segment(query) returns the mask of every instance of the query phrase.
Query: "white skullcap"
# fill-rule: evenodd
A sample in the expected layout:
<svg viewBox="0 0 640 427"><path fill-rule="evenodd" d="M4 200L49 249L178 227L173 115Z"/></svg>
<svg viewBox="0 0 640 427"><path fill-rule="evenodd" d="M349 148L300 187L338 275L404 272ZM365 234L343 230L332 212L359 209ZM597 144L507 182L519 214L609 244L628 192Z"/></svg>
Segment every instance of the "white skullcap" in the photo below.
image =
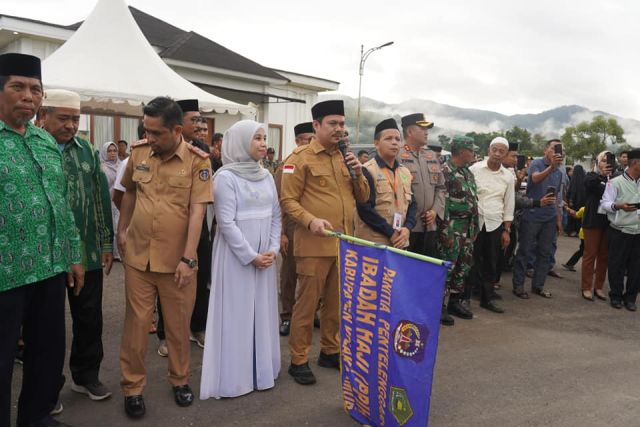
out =
<svg viewBox="0 0 640 427"><path fill-rule="evenodd" d="M490 147L494 145L499 144L504 145L507 149L509 148L509 144L506 138L502 137L497 137L493 139L490 144Z"/></svg>
<svg viewBox="0 0 640 427"><path fill-rule="evenodd" d="M79 94L71 91L60 89L52 89L45 91L45 93L42 105L44 107L54 107L75 109L80 110L80 98Z"/></svg>

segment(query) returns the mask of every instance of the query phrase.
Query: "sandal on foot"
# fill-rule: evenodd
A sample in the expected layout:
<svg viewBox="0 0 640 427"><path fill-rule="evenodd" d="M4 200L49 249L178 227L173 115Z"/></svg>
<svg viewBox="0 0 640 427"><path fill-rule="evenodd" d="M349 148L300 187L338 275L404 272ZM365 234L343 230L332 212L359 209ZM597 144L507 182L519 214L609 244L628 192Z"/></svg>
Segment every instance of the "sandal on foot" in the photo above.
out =
<svg viewBox="0 0 640 427"><path fill-rule="evenodd" d="M532 292L544 298L552 298L552 295L550 291L543 289L545 288L532 288Z"/></svg>
<svg viewBox="0 0 640 427"><path fill-rule="evenodd" d="M519 298L524 299L528 299L529 297L528 293L522 288L516 288L512 290L513 294Z"/></svg>

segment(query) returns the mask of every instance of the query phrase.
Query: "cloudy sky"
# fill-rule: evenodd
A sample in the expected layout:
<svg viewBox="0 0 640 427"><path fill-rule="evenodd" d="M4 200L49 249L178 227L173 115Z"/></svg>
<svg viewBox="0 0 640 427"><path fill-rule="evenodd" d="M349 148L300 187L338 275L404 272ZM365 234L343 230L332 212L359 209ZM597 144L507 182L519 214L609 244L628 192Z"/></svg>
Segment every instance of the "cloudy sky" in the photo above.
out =
<svg viewBox="0 0 640 427"><path fill-rule="evenodd" d="M540 112L560 105L577 104L639 120L640 60L635 43L640 37L640 2L629 0L592 1L466 0L341 1L329 0L322 2L280 0L210 1L128 0L129 4L185 30L192 30L266 66L318 76L341 82L340 93L357 97L360 44L371 47L393 40L394 45L373 53L366 64L362 95L394 104L415 97L462 107L486 109L507 114ZM86 18L96 0L2 0L0 14L16 15L62 24L69 24Z"/></svg>

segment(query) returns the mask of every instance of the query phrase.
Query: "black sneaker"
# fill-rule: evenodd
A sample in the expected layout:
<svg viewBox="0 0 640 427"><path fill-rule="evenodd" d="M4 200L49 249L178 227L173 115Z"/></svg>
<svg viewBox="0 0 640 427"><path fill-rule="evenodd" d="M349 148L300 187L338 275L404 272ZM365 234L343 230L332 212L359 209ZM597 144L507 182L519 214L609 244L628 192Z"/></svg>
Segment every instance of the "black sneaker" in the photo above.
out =
<svg viewBox="0 0 640 427"><path fill-rule="evenodd" d="M135 395L133 396L125 396L124 401L124 405L126 414L131 418L140 418L144 416L146 411L144 400L142 395Z"/></svg>
<svg viewBox="0 0 640 427"><path fill-rule="evenodd" d="M340 370L340 353L329 354L325 354L322 350L319 355L318 361L318 365L322 367L328 368L332 368Z"/></svg>
<svg viewBox="0 0 640 427"><path fill-rule="evenodd" d="M316 379L307 362L300 365L296 365L291 362L288 372L294 379L298 384L305 385L311 385L316 383Z"/></svg>
<svg viewBox="0 0 640 427"><path fill-rule="evenodd" d="M440 323L445 326L452 326L456 323L455 322L454 318L450 315L449 314L445 305L443 305L441 311Z"/></svg>
<svg viewBox="0 0 640 427"><path fill-rule="evenodd" d="M83 394L87 395L90 399L94 401L98 401L106 399L110 397L112 393L106 386L99 381L94 383L81 385L74 382L72 382L71 387L72 391Z"/></svg>
<svg viewBox="0 0 640 427"><path fill-rule="evenodd" d="M288 336L290 333L290 320L283 320L280 325L279 328L279 335L282 336Z"/></svg>

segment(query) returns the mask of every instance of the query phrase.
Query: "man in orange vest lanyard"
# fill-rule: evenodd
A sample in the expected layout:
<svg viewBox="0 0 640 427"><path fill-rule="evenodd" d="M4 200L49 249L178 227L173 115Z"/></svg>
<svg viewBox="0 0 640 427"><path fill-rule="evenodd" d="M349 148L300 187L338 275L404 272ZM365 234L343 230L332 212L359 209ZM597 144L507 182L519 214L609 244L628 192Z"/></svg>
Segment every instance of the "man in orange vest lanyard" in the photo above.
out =
<svg viewBox="0 0 640 427"><path fill-rule="evenodd" d="M399 164L396 158L401 146L401 136L396 121L390 118L379 123L375 128L374 141L377 152L376 156L365 163L363 172L368 181L370 190L369 199L363 203L356 203L358 215L355 219L355 233L357 237L398 248L405 248L409 246L410 230L414 227L416 220L417 205L411 189L411 172L405 167Z"/></svg>

